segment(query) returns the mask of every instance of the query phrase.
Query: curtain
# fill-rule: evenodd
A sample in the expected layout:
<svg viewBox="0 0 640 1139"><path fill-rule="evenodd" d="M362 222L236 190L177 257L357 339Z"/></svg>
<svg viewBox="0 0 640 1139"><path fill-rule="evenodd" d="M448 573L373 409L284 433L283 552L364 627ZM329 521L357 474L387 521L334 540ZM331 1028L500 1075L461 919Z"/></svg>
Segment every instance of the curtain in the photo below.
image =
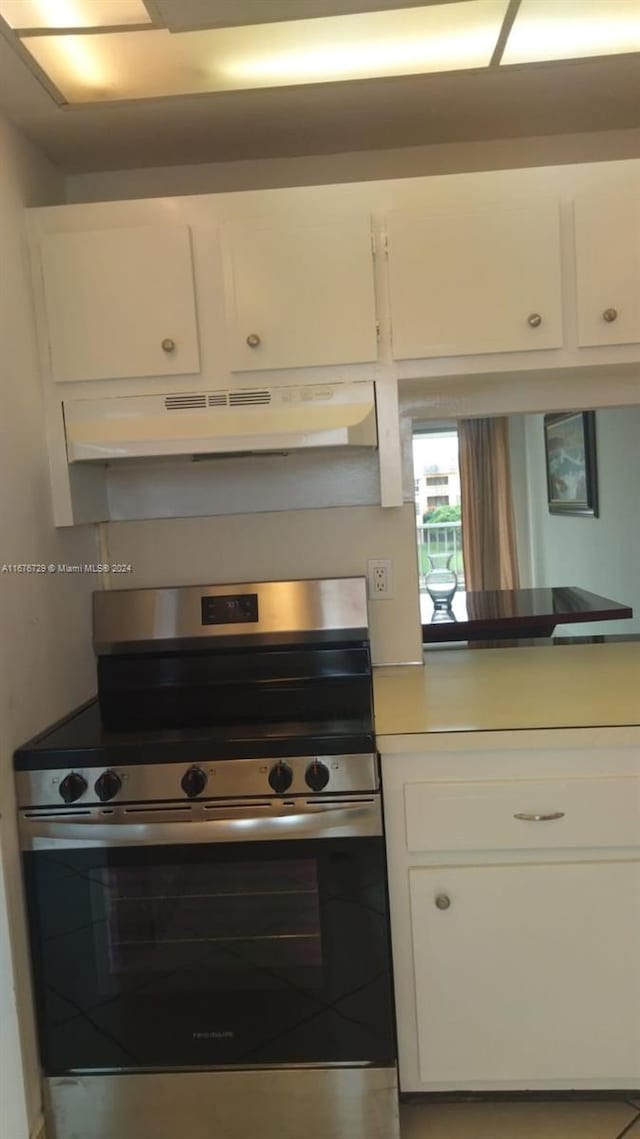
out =
<svg viewBox="0 0 640 1139"><path fill-rule="evenodd" d="M517 589L519 584L509 458L508 422L505 417L461 420L458 424L461 491L462 540L466 587L468 591Z"/></svg>

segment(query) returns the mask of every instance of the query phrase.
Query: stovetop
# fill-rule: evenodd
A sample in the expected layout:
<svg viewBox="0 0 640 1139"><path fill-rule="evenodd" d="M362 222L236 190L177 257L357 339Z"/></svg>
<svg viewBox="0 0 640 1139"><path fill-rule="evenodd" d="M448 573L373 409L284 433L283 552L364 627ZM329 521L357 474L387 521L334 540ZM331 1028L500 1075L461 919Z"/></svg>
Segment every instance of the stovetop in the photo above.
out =
<svg viewBox="0 0 640 1139"><path fill-rule="evenodd" d="M101 767L182 762L193 763L250 758L284 758L293 756L332 755L367 753L375 750L373 730L369 716L308 721L269 722L229 724L177 730L109 731L102 726L98 701L94 699L20 747L15 753L14 766L16 771L32 771L76 767Z"/></svg>

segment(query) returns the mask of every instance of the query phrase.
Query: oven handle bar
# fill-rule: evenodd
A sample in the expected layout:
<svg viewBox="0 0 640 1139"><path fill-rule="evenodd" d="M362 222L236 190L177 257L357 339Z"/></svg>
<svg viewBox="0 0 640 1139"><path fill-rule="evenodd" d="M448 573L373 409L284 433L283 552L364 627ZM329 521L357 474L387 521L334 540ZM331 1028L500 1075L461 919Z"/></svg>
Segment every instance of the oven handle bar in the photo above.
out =
<svg viewBox="0 0 640 1139"><path fill-rule="evenodd" d="M28 851L139 846L152 846L241 842L370 837L382 835L381 803L377 797L363 802L351 802L338 805L295 807L292 811L278 810L266 815L217 817L190 821L107 822L91 814L60 822L49 819L22 816L20 823L21 848Z"/></svg>

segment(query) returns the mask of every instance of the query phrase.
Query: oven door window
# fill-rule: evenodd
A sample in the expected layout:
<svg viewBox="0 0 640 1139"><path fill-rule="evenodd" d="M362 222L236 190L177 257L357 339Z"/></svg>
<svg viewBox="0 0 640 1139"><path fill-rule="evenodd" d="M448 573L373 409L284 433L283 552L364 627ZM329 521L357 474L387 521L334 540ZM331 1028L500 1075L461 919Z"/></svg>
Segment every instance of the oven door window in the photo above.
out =
<svg viewBox="0 0 640 1139"><path fill-rule="evenodd" d="M389 1064L394 1059L383 839L360 839L49 851L26 856L42 1059L47 1072L181 1068L274 1064L362 1062Z"/></svg>
<svg viewBox="0 0 640 1139"><path fill-rule="evenodd" d="M248 991L278 987L281 974L285 972L290 984L305 988L321 987L322 959L320 907L317 861L312 858L301 859L207 863L180 860L152 866L107 866L97 873L91 887L99 981L106 994L137 990L142 980L147 991L155 990L158 994L202 992L203 983L209 992Z"/></svg>

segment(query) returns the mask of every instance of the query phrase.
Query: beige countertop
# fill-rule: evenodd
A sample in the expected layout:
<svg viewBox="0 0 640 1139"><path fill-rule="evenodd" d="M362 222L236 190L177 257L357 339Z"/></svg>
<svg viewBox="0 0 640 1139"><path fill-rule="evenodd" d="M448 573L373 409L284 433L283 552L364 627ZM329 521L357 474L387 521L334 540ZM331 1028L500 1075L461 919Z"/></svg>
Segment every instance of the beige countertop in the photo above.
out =
<svg viewBox="0 0 640 1139"><path fill-rule="evenodd" d="M640 641L619 643L477 649L443 649L427 653L424 667L407 665L374 669L375 726L380 747L380 737L426 733L636 725L640 724Z"/></svg>

